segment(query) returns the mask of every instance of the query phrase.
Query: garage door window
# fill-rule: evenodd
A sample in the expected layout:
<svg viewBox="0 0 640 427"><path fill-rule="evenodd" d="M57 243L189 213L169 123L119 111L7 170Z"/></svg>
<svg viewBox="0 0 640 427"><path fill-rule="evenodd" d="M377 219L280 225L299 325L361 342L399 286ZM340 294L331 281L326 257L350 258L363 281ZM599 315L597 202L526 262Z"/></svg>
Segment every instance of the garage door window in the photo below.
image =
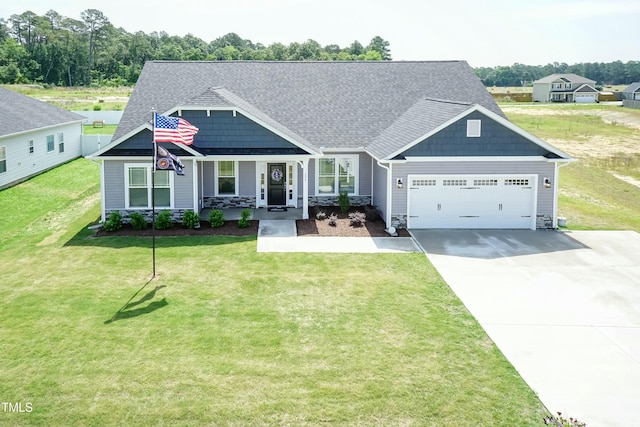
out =
<svg viewBox="0 0 640 427"><path fill-rule="evenodd" d="M529 184L529 179L505 179L505 183L504 184L508 186L528 186Z"/></svg>

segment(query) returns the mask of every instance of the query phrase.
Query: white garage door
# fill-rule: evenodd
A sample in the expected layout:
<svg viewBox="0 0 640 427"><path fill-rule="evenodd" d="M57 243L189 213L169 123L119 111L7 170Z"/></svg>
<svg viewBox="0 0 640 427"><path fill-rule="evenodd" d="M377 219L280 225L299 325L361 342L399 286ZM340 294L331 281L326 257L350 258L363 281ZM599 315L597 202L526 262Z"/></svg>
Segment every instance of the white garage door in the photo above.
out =
<svg viewBox="0 0 640 427"><path fill-rule="evenodd" d="M410 175L407 180L409 185L408 196L408 215L407 224L408 228L452 228L475 229L487 228L526 229L535 229L535 207L537 176L528 175Z"/></svg>
<svg viewBox="0 0 640 427"><path fill-rule="evenodd" d="M591 93L585 94L576 93L575 96L575 102L578 103L592 103L596 101L596 94Z"/></svg>

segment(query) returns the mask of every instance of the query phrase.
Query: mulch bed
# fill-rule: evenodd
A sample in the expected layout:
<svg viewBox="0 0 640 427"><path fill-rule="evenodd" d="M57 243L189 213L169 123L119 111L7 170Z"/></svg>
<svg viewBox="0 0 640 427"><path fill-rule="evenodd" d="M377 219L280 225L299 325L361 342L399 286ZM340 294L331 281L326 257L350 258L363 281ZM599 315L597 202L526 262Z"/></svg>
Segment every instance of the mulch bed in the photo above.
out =
<svg viewBox="0 0 640 427"><path fill-rule="evenodd" d="M367 220L363 226L357 227L350 224L348 213L363 210L356 208L351 208L349 212L343 214L336 207L322 207L320 208L310 208L309 220L296 220L298 236L320 236L355 237L389 237L385 230L385 224L379 216L373 220ZM169 229L155 230L156 237L169 236L244 236L257 235L259 221L251 220L247 228L239 228L236 221L226 221L222 227L213 228L208 221L201 221L200 229L191 229L178 224ZM136 230L129 224L124 224L120 230L108 232L101 228L95 232L95 237L110 236L126 236L151 237L154 233L150 226L143 230ZM314 217L318 209L326 213L327 217L332 213L336 213L338 219L335 226L330 225L328 219L319 220ZM404 229L398 229L398 235L402 237L410 237L409 233Z"/></svg>
<svg viewBox="0 0 640 427"><path fill-rule="evenodd" d="M206 221L200 221L201 225L199 229L186 228L180 224L176 224L172 228L159 230L155 230L156 237L167 236L242 236L257 235L259 221L249 221L249 226L245 228L239 228L236 221L225 221L223 226L215 228L211 227L210 223ZM127 236L150 237L154 234L154 230L149 227L143 230L136 230L129 224L123 224L122 228L116 231L108 232L101 228L96 231L95 237L108 236Z"/></svg>

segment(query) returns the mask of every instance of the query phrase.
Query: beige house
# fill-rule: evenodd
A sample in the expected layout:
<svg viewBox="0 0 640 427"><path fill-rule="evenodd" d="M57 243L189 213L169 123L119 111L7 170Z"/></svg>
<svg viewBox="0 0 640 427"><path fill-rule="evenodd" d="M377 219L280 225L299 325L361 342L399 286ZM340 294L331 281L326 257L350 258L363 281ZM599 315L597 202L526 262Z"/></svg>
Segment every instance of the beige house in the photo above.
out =
<svg viewBox="0 0 640 427"><path fill-rule="evenodd" d="M533 82L533 93L532 97L534 102L564 102L587 103L598 102L598 96L599 92L595 87L596 82L587 78L573 74L553 74Z"/></svg>

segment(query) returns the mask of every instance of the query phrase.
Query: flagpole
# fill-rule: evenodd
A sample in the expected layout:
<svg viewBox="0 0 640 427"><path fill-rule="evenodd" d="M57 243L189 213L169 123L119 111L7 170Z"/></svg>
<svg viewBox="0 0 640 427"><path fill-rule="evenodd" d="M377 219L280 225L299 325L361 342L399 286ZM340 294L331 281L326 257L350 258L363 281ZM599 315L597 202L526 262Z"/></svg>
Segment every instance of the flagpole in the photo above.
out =
<svg viewBox="0 0 640 427"><path fill-rule="evenodd" d="M152 159L153 163L152 170L152 226L152 280L156 275L156 242L155 219L155 183L156 163L157 148L155 138L155 109L152 109L152 132L153 154Z"/></svg>

